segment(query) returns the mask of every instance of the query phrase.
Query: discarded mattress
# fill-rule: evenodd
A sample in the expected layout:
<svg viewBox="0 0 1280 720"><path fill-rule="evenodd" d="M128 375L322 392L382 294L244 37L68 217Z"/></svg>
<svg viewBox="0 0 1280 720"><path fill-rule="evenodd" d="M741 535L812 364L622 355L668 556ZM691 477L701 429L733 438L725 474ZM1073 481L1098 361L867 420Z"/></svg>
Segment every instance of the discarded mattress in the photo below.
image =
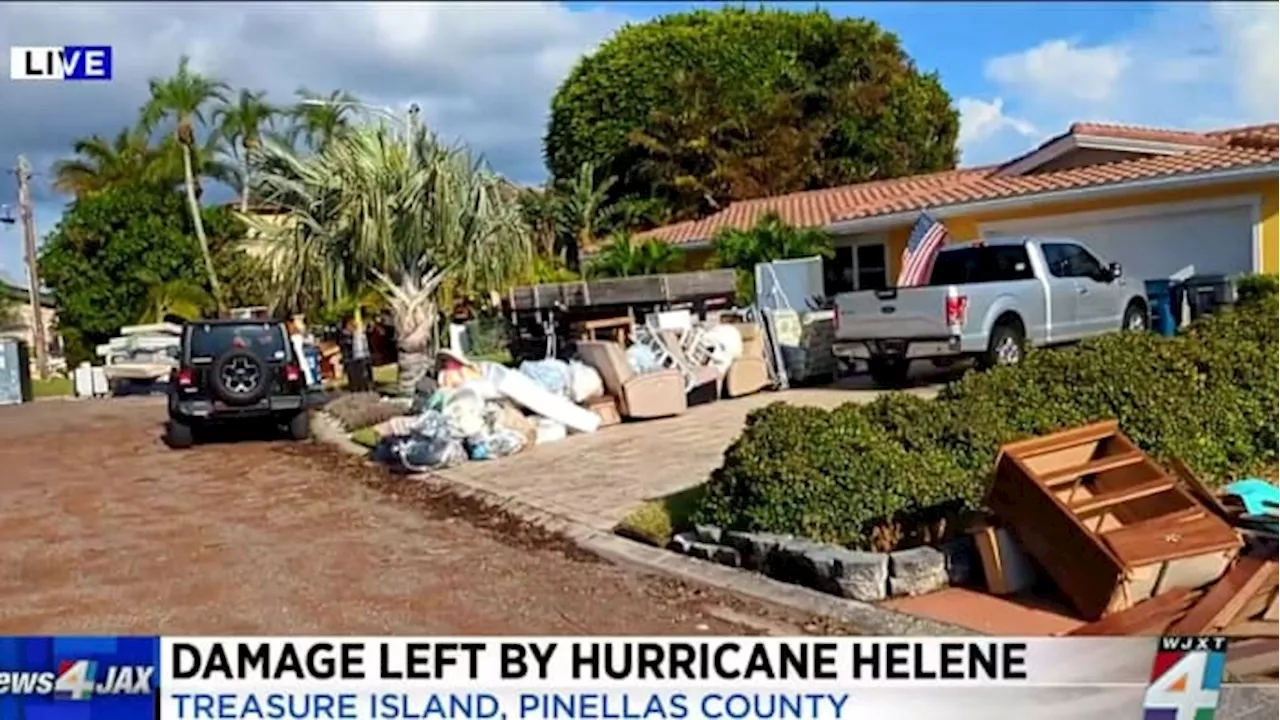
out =
<svg viewBox="0 0 1280 720"><path fill-rule="evenodd" d="M500 394L537 415L562 423L568 428L578 432L589 433L598 430L601 421L599 415L575 404L565 397L552 394L526 375L491 362L485 362L480 365L484 376Z"/></svg>

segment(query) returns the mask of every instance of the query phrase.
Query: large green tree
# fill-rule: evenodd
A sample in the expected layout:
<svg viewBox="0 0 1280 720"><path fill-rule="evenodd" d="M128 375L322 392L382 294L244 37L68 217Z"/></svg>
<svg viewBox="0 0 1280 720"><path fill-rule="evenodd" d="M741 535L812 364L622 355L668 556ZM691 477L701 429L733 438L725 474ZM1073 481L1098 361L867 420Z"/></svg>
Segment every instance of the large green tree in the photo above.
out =
<svg viewBox="0 0 1280 720"><path fill-rule="evenodd" d="M567 181L592 162L599 176L618 178L610 193L617 199L657 197L667 201L674 220L699 215L738 199L954 168L959 117L936 74L918 72L896 37L863 18L834 18L824 11L729 8L668 15L623 29L577 65L553 98L543 153L554 180Z"/></svg>
<svg viewBox="0 0 1280 720"><path fill-rule="evenodd" d="M53 294L59 307L59 324L68 345L68 354L73 362L91 357L94 346L115 335L120 327L144 318L155 301L157 283L207 287L199 246L194 239L194 227L182 193L166 185L138 184L113 187L73 201L44 244L39 261L42 279ZM206 209L205 219L216 249L234 241L223 234L236 232L225 211Z"/></svg>

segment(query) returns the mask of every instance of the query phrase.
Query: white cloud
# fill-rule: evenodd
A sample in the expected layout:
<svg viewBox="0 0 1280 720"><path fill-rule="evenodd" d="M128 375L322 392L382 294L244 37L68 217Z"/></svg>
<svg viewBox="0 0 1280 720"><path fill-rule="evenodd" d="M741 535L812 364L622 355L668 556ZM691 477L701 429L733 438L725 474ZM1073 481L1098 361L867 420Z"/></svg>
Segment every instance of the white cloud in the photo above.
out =
<svg viewBox="0 0 1280 720"><path fill-rule="evenodd" d="M1039 102L1067 105L1079 102L1096 103L1110 100L1118 88L1120 78L1131 61L1128 48L1121 45L1080 46L1078 40L1055 39L1024 51L992 58L985 64L985 75L1003 89L1033 97Z"/></svg>
<svg viewBox="0 0 1280 720"><path fill-rule="evenodd" d="M312 3L212 3L197 3L6 3L0 4L0 45L112 45L115 58L111 83L37 83L0 80L0 106L5 112L0 140L0 165L9 165L18 152L26 153L43 176L35 186L42 231L48 230L63 200L47 191L47 170L54 159L66 154L73 139L95 133L109 135L132 122L146 94L147 78L173 73L179 55L189 54L196 69L221 77L234 86L266 90L279 103L289 102L300 85L321 92L346 89L370 103L394 107L420 104L425 121L447 138L462 137L501 171L520 181L539 182L544 174L540 149L550 97L573 63L626 20L614 11L573 12L560 3ZM11 174L0 175L0 204L15 196ZM0 241L0 266L18 268L18 258L2 248L14 244Z"/></svg>
<svg viewBox="0 0 1280 720"><path fill-rule="evenodd" d="M1161 127L1203 129L1280 120L1280 59L1276 43L1280 6L1274 3L1236 3L1176 4L1153 6L1140 26L1129 29L1106 43L1084 44L1073 38L1052 39L1020 52L990 58L983 71L994 87L994 100L961 99L962 127L961 146L966 162L1013 157L1047 136L1062 132L1074 121L1114 122ZM1043 128L1044 133L1026 133L1025 127ZM964 116L970 117L968 131L964 129Z"/></svg>
<svg viewBox="0 0 1280 720"><path fill-rule="evenodd" d="M1224 45L1234 71L1229 77L1234 81L1237 99L1252 119L1273 120L1280 114L1280 62L1277 57L1277 39L1280 35L1280 6L1274 3L1239 4L1216 3L1211 6L1211 15L1219 34L1231 40Z"/></svg>
<svg viewBox="0 0 1280 720"><path fill-rule="evenodd" d="M960 118L958 142L962 150L962 163L973 165L1000 160L1001 156L988 156L983 154L983 150L993 139L1007 134L1030 141L1038 139L1042 134L1034 125L1023 119L1007 115L1004 110L1004 102L1000 97L989 101L962 96L957 102Z"/></svg>

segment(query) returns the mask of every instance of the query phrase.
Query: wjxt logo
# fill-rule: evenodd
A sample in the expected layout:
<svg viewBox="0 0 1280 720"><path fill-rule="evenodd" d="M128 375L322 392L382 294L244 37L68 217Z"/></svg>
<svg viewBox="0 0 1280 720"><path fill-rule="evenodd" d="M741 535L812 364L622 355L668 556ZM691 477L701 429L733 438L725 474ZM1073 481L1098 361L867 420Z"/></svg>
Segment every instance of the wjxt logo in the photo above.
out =
<svg viewBox="0 0 1280 720"><path fill-rule="evenodd" d="M112 48L108 46L19 47L10 47L10 78L16 80L78 81L110 80L112 76Z"/></svg>

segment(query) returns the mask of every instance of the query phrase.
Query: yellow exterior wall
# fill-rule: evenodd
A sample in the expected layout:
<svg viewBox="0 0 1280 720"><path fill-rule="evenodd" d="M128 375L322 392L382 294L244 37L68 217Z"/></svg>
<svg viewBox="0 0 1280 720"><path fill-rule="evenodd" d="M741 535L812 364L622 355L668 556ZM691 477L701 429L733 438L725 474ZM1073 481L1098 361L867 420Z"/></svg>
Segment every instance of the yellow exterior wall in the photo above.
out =
<svg viewBox="0 0 1280 720"><path fill-rule="evenodd" d="M715 252L710 248L693 248L684 251L684 260L682 266L682 270L687 271L697 271L707 268Z"/></svg>
<svg viewBox="0 0 1280 720"><path fill-rule="evenodd" d="M1261 199L1262 249L1262 272L1275 274L1280 272L1280 224L1278 220L1277 181L1226 184L1215 188L1197 188L1182 190L1153 192L1119 198L1072 202L1044 203L1025 208L950 218L943 220L953 241L960 242L980 239L980 224L997 221L1124 208L1144 205L1183 202L1257 193ZM890 230L888 247L890 274L896 276L910 230L910 224Z"/></svg>

